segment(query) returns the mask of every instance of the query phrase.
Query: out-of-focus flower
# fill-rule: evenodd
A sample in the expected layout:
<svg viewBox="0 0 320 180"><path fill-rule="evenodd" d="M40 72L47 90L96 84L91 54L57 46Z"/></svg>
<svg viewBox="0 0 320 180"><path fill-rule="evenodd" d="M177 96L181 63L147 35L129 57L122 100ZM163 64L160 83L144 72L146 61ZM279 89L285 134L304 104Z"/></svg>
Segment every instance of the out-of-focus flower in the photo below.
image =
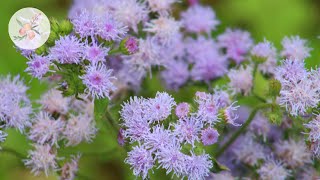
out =
<svg viewBox="0 0 320 180"><path fill-rule="evenodd" d="M56 119L51 118L49 114L45 112L39 112L35 117L33 121L34 121L29 133L29 139L42 145L47 143L51 145L51 146L55 145L58 146L58 142L62 137L61 135L64 129L64 125L65 125L64 121L63 121L59 119L55 120Z"/></svg>
<svg viewBox="0 0 320 180"><path fill-rule="evenodd" d="M164 44L169 44L179 31L180 27L180 22L174 20L172 17L161 16L157 19L151 20L151 22L150 23L146 23L146 28L145 26L144 31L152 33L154 33L157 38Z"/></svg>
<svg viewBox="0 0 320 180"><path fill-rule="evenodd" d="M209 7L205 7L197 4L190 7L189 7L187 11L181 13L181 16L183 25L188 32L195 33L205 33L209 34L211 31L216 29L216 26L220 24L220 23L216 18L215 12Z"/></svg>
<svg viewBox="0 0 320 180"><path fill-rule="evenodd" d="M34 145L35 150L30 150L28 153L28 159L26 159L24 160L24 164L28 167L32 169L31 172L38 176L41 171L44 171L45 175L48 176L50 172L55 171L57 171L58 167L57 161L56 152L49 144L44 144L46 145Z"/></svg>
<svg viewBox="0 0 320 180"><path fill-rule="evenodd" d="M116 19L123 23L127 26L131 28L136 32L138 31L138 27L137 26L140 22L144 22L147 20L148 14L149 13L146 6L146 3L139 0L119 0L115 2L113 3L115 3L114 7L115 9L113 13L114 14Z"/></svg>
<svg viewBox="0 0 320 180"><path fill-rule="evenodd" d="M156 0L147 0L148 6L150 7L151 11L155 12L159 12L161 14L167 14L169 10L170 11L173 4L177 2L179 2L179 0L160 0L162 1Z"/></svg>
<svg viewBox="0 0 320 180"><path fill-rule="evenodd" d="M66 138L67 142L66 146L75 146L82 142L82 141L91 142L93 137L96 135L97 131L94 120L89 116L86 114L81 114L76 116L72 115L71 116L68 120L66 124L65 128L63 132L64 138Z"/></svg>
<svg viewBox="0 0 320 180"><path fill-rule="evenodd" d="M302 39L298 36L291 36L289 37L285 37L282 41L282 45L284 49L281 52L281 56L282 56L289 59L293 59L299 61L301 61L309 57L310 57L310 51L313 49L307 46L307 41L304 39Z"/></svg>
<svg viewBox="0 0 320 180"><path fill-rule="evenodd" d="M57 113L61 114L65 114L68 112L71 99L67 97L63 97L62 93L59 91L55 89L52 89L50 90L41 96L41 98L38 102L40 105L41 103L41 108L45 111L51 114Z"/></svg>
<svg viewBox="0 0 320 180"><path fill-rule="evenodd" d="M295 141L291 139L287 140L289 141L281 141L275 144L275 153L282 159L284 163L286 163L289 167L294 168L302 167L305 164L310 163L312 162L311 158L311 154L308 150L304 141L300 140L301 141Z"/></svg>
<svg viewBox="0 0 320 180"><path fill-rule="evenodd" d="M230 80L229 86L233 89L235 93L241 93L248 96L251 91L253 84L252 66L246 66L248 67L241 66L238 70L232 69L228 74L228 76Z"/></svg>
<svg viewBox="0 0 320 180"><path fill-rule="evenodd" d="M62 169L61 170L60 180L73 180L75 178L77 171L78 173L78 168L79 160L81 156L79 155L75 156L73 156L71 160L63 165Z"/></svg>
<svg viewBox="0 0 320 180"><path fill-rule="evenodd" d="M56 61L62 64L74 64L72 63L79 64L82 59L84 51L84 45L76 36L72 35L69 35L65 36L61 36L59 40L56 40L55 45L49 49L49 55L51 59Z"/></svg>
<svg viewBox="0 0 320 180"><path fill-rule="evenodd" d="M167 66L165 70L161 72L161 76L164 81L167 88L169 89L178 90L182 85L186 83L189 78L189 73L190 75L188 68L188 64L183 61L177 61L175 60Z"/></svg>
<svg viewBox="0 0 320 180"><path fill-rule="evenodd" d="M86 86L86 92L90 94L93 98L97 98L98 99L108 97L106 98L110 98L110 93L116 89L112 81L116 79L112 74L112 70L108 69L105 65L101 64L96 64L98 65L91 65L86 68L86 72L83 76L79 77L83 80L83 82Z"/></svg>
<svg viewBox="0 0 320 180"><path fill-rule="evenodd" d="M239 29L231 30L233 29L228 29L222 34L217 37L218 43L221 48L226 48L226 55L233 60L238 64L245 60L245 56L253 45L253 41L250 36L249 32L240 30Z"/></svg>
<svg viewBox="0 0 320 180"><path fill-rule="evenodd" d="M273 74L276 66L277 65L277 61L276 56L277 56L276 49L272 43L270 41L264 40L264 41L257 44L251 49L251 54L253 57L254 58L259 58L265 61L258 66L258 67L260 71L266 74Z"/></svg>
<svg viewBox="0 0 320 180"><path fill-rule="evenodd" d="M120 22L115 19L111 14L106 13L106 14L101 17L98 26L98 35L104 39L108 41L113 41L122 39L126 34L128 30L127 27Z"/></svg>
<svg viewBox="0 0 320 180"><path fill-rule="evenodd" d="M12 127L17 128L21 133L27 127L31 126L30 117L32 113L32 107L29 99L26 93L28 87L24 85L23 81L20 80L20 76L16 76L12 78L9 74L8 76L4 77L0 77L0 99L1 103L0 110L0 119L4 124L5 127Z"/></svg>
<svg viewBox="0 0 320 180"><path fill-rule="evenodd" d="M258 173L259 175L262 180L271 180L269 179L278 180L285 180L290 174L288 170L283 167L282 163L278 161L270 159L268 160L259 168L261 169L258 169Z"/></svg>

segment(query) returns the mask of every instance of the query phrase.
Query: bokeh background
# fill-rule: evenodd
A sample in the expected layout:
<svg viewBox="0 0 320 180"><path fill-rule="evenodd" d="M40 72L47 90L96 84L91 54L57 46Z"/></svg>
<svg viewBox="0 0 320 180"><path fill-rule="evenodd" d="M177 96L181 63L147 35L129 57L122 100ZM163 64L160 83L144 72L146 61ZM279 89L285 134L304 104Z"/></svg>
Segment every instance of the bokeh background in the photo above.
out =
<svg viewBox="0 0 320 180"><path fill-rule="evenodd" d="M320 34L320 1L316 0L202 0L201 2L212 6L221 22L219 27L217 33L223 32L226 27L238 27L250 31L256 42L261 41L265 38L273 42L279 50L281 48L280 44L283 37L287 35L298 35L309 40L310 46L314 48L312 52L312 57L306 60L307 67L313 67L320 64L320 40L318 37ZM25 7L34 7L40 9L49 17L54 17L58 19L62 19L66 17L72 0L0 0L0 75L10 74L15 75L19 74L24 78L26 83L30 86L29 93L32 100L37 100L47 87L46 83L33 79L24 72L26 65L26 59L17 52L13 46L8 34L8 23L12 15L18 10ZM132 174L128 166L123 163L126 153L123 149L119 148L115 140L117 134L109 129L101 127L96 140L91 144L83 144L78 147L67 149L59 155L63 156L80 149L84 153L80 163L80 179L135 179ZM23 164L20 158L11 153L0 151L0 180L26 179L54 179L58 178L54 174L48 178L43 176L35 177L30 174L29 170L24 168ZM26 156L28 148L30 150L30 143L18 132L14 130L8 130L9 135L6 142L0 145L3 147L8 147L17 150L21 155ZM192 89L181 89L182 93L176 93L172 92L177 101L186 101L186 98L191 98L194 91L199 88L195 87ZM151 89L150 95L157 90L164 90L159 85L157 78L153 78L146 81L143 85ZM158 172L151 176L151 179L166 179L163 171ZM261 91L266 87L260 86ZM114 117L118 116L115 110Z"/></svg>

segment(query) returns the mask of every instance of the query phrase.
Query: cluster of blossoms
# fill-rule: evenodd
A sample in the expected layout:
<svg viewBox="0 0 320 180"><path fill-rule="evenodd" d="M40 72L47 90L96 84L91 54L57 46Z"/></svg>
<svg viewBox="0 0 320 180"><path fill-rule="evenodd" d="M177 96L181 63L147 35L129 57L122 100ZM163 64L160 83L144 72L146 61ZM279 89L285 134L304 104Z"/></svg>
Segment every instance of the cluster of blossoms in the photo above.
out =
<svg viewBox="0 0 320 180"><path fill-rule="evenodd" d="M190 104L184 102L177 105L173 98L166 93L157 93L155 98L148 99L136 97L131 98L127 103L123 104L121 113L123 131L122 131L124 138L128 139L131 144L136 144L129 153L125 162L131 165L135 176L140 176L144 179L148 178L148 174L154 168L159 167L165 169L168 175L170 173L181 178L186 177L189 179L203 179L210 175L210 170L213 166L210 155L205 153L203 147L215 144L218 140L219 134L215 127L218 123L238 125L235 121L237 118L236 112L237 108L228 96L221 96L220 91L213 94L209 94L204 92L197 92L195 101L198 106L198 110L192 113ZM174 106L176 106L175 111L175 115L171 114Z"/></svg>
<svg viewBox="0 0 320 180"><path fill-rule="evenodd" d="M40 104L40 111L32 110L31 102L28 97L26 92L29 88L20 80L19 76L13 77L9 76L1 77L0 83L1 89L0 94L1 100L0 119L2 122L2 128L15 128L28 137L32 141L34 149L29 151L28 158L24 160L25 165L31 168L33 173L37 175L42 171L47 175L53 171L61 171L61 177L64 173L67 177L73 177L77 170L77 163L80 157L79 155L71 158L71 162L64 165L69 167L65 169L59 169L59 162L63 158L57 157L57 153L60 147L75 146L82 142L91 142L97 131L95 124L93 110L93 104L92 100L80 100L73 98L63 97L60 91L53 89L47 92L36 102ZM1 143L4 141L7 134L1 131L0 136ZM63 179L71 179L69 178L62 178Z"/></svg>
<svg viewBox="0 0 320 180"><path fill-rule="evenodd" d="M214 88L212 94L198 91L193 103L184 102L177 104L171 96L164 92L156 94L155 98L131 97L129 101L123 104L120 112L121 120L121 127L118 139L121 145L132 145L125 162L131 166L134 175L147 179L152 171L160 167L177 178L200 179L232 179L236 176L245 177L252 171L262 179L276 179L283 180L296 174L303 179L319 178L313 165L312 155L320 157L320 117L319 113L320 95L320 68L307 70L304 63L310 56L312 48L308 47L308 41L297 36L283 37L282 48L279 52L271 41L265 40L255 43L248 31L228 27L223 33L213 37L211 32L216 31L220 22L211 8L200 4L197 0L189 0L189 6L178 14L178 18L173 17L173 6L180 4L180 0L75 0L69 12L68 20L61 21L51 20L52 30L49 39L45 45L35 50L19 50L28 59L26 72L38 79L45 79L60 86L50 90L37 101L41 109L35 112L26 93L28 88L16 77L0 77L0 94L1 102L0 111L1 129L14 127L26 135L33 143L34 150L29 151L29 157L24 162L36 174L43 170L47 174L53 171L59 171L62 179L73 179L77 171L77 166L80 156L74 156L61 168L59 164L62 159L57 155L59 149L69 146L75 146L82 142L91 142L97 132L94 117L101 117L93 108L108 110L107 107L94 107L95 102L105 99L115 101L128 90L134 90L136 94L141 89L148 91L142 84L145 77L155 74L159 76L167 89L177 91L184 86L199 84L211 87L216 79L227 79L224 88ZM261 107L250 112L250 107L238 107L235 100L239 97L256 99ZM270 83L268 92L257 92L257 73ZM231 170L231 172L219 172L223 167L213 158L217 158ZM307 142L293 134L298 132L308 135ZM0 142L5 141L7 134L0 130ZM215 152L211 148L216 146L224 150ZM302 123L303 127L296 127L295 123Z"/></svg>

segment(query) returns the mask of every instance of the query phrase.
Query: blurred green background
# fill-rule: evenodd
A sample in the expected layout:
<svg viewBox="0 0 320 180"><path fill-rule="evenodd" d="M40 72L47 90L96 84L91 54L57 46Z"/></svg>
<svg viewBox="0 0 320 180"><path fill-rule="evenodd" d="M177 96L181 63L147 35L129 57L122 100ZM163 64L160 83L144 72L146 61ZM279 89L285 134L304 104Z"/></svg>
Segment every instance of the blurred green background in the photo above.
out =
<svg viewBox="0 0 320 180"><path fill-rule="evenodd" d="M320 34L320 1L316 0L203 0L202 3L209 4L215 9L217 15L221 22L218 32L223 32L226 26L236 27L240 27L251 32L256 42L261 41L265 38L275 43L276 47L280 49L280 43L282 38L287 35L298 35L309 40L310 46L314 48L312 52L312 57L306 60L307 66L312 67L320 64L320 39L317 38ZM4 75L9 73L14 75L21 74L30 87L29 91L30 97L34 100L38 99L40 95L46 88L46 84L31 78L23 72L26 67L26 59L17 53L8 34L8 23L12 15L18 10L25 7L35 7L41 10L49 17L54 17L58 19L65 18L71 3L71 0L0 0L0 75ZM80 162L80 174L86 176L78 179L135 179L128 167L122 162L126 154L124 150L119 148L115 141L116 133L104 128L100 128L100 132L96 140L91 144L83 144L78 147L65 150L61 155L67 154L79 148L84 154ZM0 152L0 180L23 179L48 179L42 176L36 178L30 174L29 170L25 169L20 159L11 154L4 152ZM13 148L25 156L30 147L29 143L24 136L14 130L8 130L9 135L7 141L0 146ZM188 90L182 89L183 93L173 94L178 101L182 101L196 90ZM159 86L153 86L159 81L154 78L148 86L154 91L158 90ZM158 172L150 177L152 179L165 179L162 172ZM55 175L48 178L51 179L56 179ZM92 152L96 152L95 156Z"/></svg>

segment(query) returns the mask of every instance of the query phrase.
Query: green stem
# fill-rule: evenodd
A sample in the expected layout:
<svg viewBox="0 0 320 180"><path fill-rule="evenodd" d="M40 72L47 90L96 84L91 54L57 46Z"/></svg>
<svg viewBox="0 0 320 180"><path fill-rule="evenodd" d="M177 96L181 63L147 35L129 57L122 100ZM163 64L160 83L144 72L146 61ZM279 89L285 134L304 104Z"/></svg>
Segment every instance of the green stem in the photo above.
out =
<svg viewBox="0 0 320 180"><path fill-rule="evenodd" d="M121 52L120 48L116 48L118 49L113 49L108 52L109 55L113 55L117 53L120 53Z"/></svg>
<svg viewBox="0 0 320 180"><path fill-rule="evenodd" d="M248 118L245 123L241 126L241 128L232 135L228 142L225 143L215 154L215 158L217 158L225 152L230 145L244 132L253 120L255 116L260 109L267 108L271 106L271 104L261 104L254 108L253 110L250 114Z"/></svg>

